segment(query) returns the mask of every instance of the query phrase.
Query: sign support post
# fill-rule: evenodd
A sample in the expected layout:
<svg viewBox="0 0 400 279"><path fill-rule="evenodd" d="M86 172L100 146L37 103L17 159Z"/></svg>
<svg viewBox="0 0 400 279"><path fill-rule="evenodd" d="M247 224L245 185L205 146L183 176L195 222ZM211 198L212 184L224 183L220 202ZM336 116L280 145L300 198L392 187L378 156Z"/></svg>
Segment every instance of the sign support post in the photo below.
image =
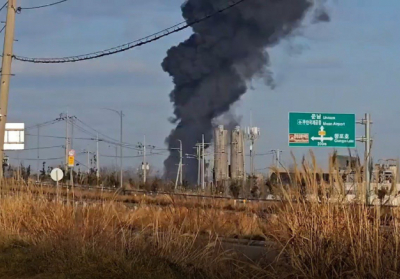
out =
<svg viewBox="0 0 400 279"><path fill-rule="evenodd" d="M370 203L369 201L371 189L370 179L371 177L370 169L371 163L371 151L372 147L371 144L372 140L371 135L371 124L373 123L371 120L371 115L368 113L366 113L364 118L360 121L357 121L357 124L360 124L365 126L365 133L364 137L359 138L358 141L361 142L365 143L365 151L364 155L365 159L364 164L364 175L365 189L366 191L365 196L366 204L369 205Z"/></svg>
<svg viewBox="0 0 400 279"><path fill-rule="evenodd" d="M74 190L73 173L73 169L75 165L75 150L71 149L68 154L68 167L70 167L70 181L73 197L73 202L74 200Z"/></svg>
<svg viewBox="0 0 400 279"><path fill-rule="evenodd" d="M59 182L63 177L64 176L62 170L58 168L56 168L52 170L50 175L53 180L56 181L56 198L57 204L59 201Z"/></svg>

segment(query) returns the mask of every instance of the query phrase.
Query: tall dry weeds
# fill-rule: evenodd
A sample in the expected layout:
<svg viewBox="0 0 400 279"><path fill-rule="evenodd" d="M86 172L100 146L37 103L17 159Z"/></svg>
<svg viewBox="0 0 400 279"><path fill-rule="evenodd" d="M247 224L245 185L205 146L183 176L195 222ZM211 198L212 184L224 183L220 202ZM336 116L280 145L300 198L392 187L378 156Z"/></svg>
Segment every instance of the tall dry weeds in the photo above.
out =
<svg viewBox="0 0 400 279"><path fill-rule="evenodd" d="M22 194L18 197L14 196L2 197L0 206L0 277L34 278L226 278L233 275L241 276L242 272L235 259L235 255L220 251L218 238L200 239L197 233L185 233L187 229L183 226L177 226L175 222L185 221L174 219L164 219L159 211L146 211L144 215L137 211L132 211L121 205L109 202L96 206L83 207L51 202L45 197L41 198L27 194ZM145 215L150 215L152 219L147 222L144 221ZM172 215L179 216L177 211Z"/></svg>
<svg viewBox="0 0 400 279"><path fill-rule="evenodd" d="M310 159L294 165L290 188L278 184L274 190L283 201L273 207L260 203L236 205L229 201L179 198L171 196L151 197L122 197L122 200L135 199L135 207L127 208L116 195L102 193L100 195L77 191L73 195L64 193L62 197L83 201L87 198L100 201L98 205L82 206L54 202L54 193L46 189L31 188L15 191L19 185L2 185L0 204L0 277L37 278L284 278L400 278L399 235L400 209L380 206L370 207L365 205L361 169L357 169L354 185L358 195L356 202L352 204L346 201L346 189L341 177L335 170L335 159L330 158L330 179L326 182L312 153ZM263 238L280 245L279 253L272 264L264 262L254 263L240 261L237 255L222 248L219 240L226 237L249 238Z"/></svg>
<svg viewBox="0 0 400 279"><path fill-rule="evenodd" d="M282 273L275 273L276 277L291 276L306 278L400 278L399 235L399 208L368 207L361 199L359 204L348 204L339 199L328 199L326 193L329 188L338 195L343 195L343 186L332 190L332 183L316 180L317 174L321 172L312 156L311 164L304 160L302 168L296 168L297 181L303 181L309 199L301 199L304 193L293 191L294 187L291 192L282 189L286 198L286 206L281 209L277 215L279 222L269 231L268 236L280 243L282 250L275 264ZM337 176L333 176L337 181ZM344 182L340 181L339 185Z"/></svg>

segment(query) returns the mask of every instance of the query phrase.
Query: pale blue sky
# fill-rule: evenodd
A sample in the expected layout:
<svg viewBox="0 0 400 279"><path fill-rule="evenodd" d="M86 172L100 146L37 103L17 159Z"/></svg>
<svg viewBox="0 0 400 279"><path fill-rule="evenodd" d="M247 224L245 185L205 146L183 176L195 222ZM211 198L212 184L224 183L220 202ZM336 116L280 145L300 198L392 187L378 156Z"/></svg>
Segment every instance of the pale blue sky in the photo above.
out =
<svg viewBox="0 0 400 279"><path fill-rule="evenodd" d="M257 150L262 152L278 148L286 151L283 158L289 163L287 140L288 111L309 111L355 113L361 118L366 111L372 114L375 139L373 154L375 158L397 157L400 153L399 144L400 128L397 124L400 98L396 93L400 85L398 74L400 67L400 35L398 31L400 2L393 0L337 0L328 3L331 22L304 26L297 34L270 50L271 58L271 67L275 74L278 86L273 92L260 80L253 81L254 90L248 92L240 102L234 105L233 111L242 118L243 126L248 125L250 112L253 111L253 123L261 128L262 136L258 143ZM126 115L124 141L132 143L140 142L145 134L149 143L163 148L165 138L173 127L167 120L172 114L172 105L169 101L169 93L173 86L171 79L162 70L160 65L168 49L186 38L190 33L190 29L145 46L120 54L91 61L70 64L52 65L28 64L16 61L13 65L13 72L17 75L12 79L9 108L9 122L25 122L28 126L54 119L69 107L70 112L110 136L118 138L119 126L117 115L99 109L106 106L118 110L122 109ZM160 1L96 0L72 0L51 8L36 10L24 10L17 16L15 54L34 57L57 57L73 55L100 50L140 38L181 21L180 0ZM59 124L42 130L45 135L63 135L64 124ZM61 157L64 151L60 149L41 151L41 157ZM22 6L46 4L52 0L25 0L17 2ZM271 157L257 157L256 164L259 169L266 167L271 161ZM150 157L150 162L158 168L162 167L163 156ZM63 144L62 140L52 140L43 138L41 145L46 146ZM137 159L125 159L125 166L136 167L141 161ZM78 152L88 147L86 142L75 141L75 148ZM116 151L103 144L101 153L113 155ZM36 138L27 137L27 147L36 147ZM37 152L25 151L19 157L34 158ZM317 150L316 154L321 161L330 150ZM305 153L307 149L292 149L298 157ZM126 150L127 155L137 155L134 150ZM360 126L357 134L362 135L363 131ZM92 142L89 148L94 151L95 146ZM0 16L4 21L5 15L3 10ZM16 157L15 153L8 152L9 156ZM113 162L103 158L102 162Z"/></svg>

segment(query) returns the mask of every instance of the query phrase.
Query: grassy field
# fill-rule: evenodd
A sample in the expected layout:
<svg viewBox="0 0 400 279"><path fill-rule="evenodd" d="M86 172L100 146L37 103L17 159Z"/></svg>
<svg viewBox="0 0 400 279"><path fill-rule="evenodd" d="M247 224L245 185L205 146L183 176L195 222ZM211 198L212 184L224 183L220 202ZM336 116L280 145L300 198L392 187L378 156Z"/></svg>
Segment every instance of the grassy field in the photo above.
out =
<svg viewBox="0 0 400 279"><path fill-rule="evenodd" d="M295 170L300 181L306 181L300 186L294 182L290 190L280 189L284 201L270 205L258 203L235 205L230 201L206 201L162 196L154 198L136 196L137 202L131 208L116 200L115 196L104 196L96 203L87 205L54 201L54 196L48 190L16 185L3 184L0 199L0 278L400 278L400 234L400 209L394 208L366 207L360 200L360 204L348 204L326 199L330 184L316 181L316 163L304 164ZM251 261L228 249L224 249L222 242L226 237L265 239L269 243L274 243L273 247L264 247L266 254L277 255L272 261L268 257ZM317 203L303 198L307 193L320 197ZM75 192L71 198L78 200L84 198L83 193ZM336 195L340 197L343 193L330 191L329 196Z"/></svg>

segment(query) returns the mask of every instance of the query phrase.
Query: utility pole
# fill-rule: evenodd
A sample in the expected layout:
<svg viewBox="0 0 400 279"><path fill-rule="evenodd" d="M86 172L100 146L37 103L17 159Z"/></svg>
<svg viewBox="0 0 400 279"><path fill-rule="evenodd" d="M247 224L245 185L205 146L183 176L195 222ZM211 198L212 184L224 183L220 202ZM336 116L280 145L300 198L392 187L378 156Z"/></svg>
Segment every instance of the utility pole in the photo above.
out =
<svg viewBox="0 0 400 279"><path fill-rule="evenodd" d="M118 179L118 156L119 158L118 153L118 145L116 145L115 148L115 169L116 173L115 178L117 182Z"/></svg>
<svg viewBox="0 0 400 279"><path fill-rule="evenodd" d="M147 172L149 169L148 163L146 162L147 148L153 149L156 147L151 145L146 145L146 139L144 135L144 139L143 143L139 142L137 146L136 144L136 148L140 149L143 156L142 168L143 174L143 183L146 183L147 179Z"/></svg>
<svg viewBox="0 0 400 279"><path fill-rule="evenodd" d="M178 167L177 176L175 184L175 189L177 189L178 183L178 179L179 177L179 182L181 187L183 184L182 168L183 164L182 165L183 157L182 141L178 140L180 144L179 153L180 159Z"/></svg>
<svg viewBox="0 0 400 279"><path fill-rule="evenodd" d="M74 134L73 136L74 128L74 117L70 117L68 114L68 109L67 112L67 128L69 124L70 126L71 124L71 134L69 138L68 139L69 146L68 151L68 156L70 150L73 150L73 140ZM74 166L72 166L69 168L70 174L70 183L72 190L74 186L74 179L73 174ZM70 124L69 122L70 119Z"/></svg>
<svg viewBox="0 0 400 279"><path fill-rule="evenodd" d="M71 134L70 145L70 149L73 149L74 135L74 116L69 118L71 118Z"/></svg>
<svg viewBox="0 0 400 279"><path fill-rule="evenodd" d="M102 108L106 110L112 111L118 114L120 118L120 187L122 190L123 184L123 117L124 115L122 110L120 111L115 110L110 108Z"/></svg>
<svg viewBox="0 0 400 279"><path fill-rule="evenodd" d="M98 132L97 135L97 139L96 156L96 172L97 182L97 186L99 186L100 172L99 155L99 141Z"/></svg>
<svg viewBox="0 0 400 279"><path fill-rule="evenodd" d="M254 158L253 154L254 140L251 140L250 149L250 173L253 178L254 175Z"/></svg>
<svg viewBox="0 0 400 279"><path fill-rule="evenodd" d="M67 111L65 120L66 122L66 135L65 152L65 174L67 174L68 170L68 162L69 144L69 135L68 122L69 118L68 109Z"/></svg>
<svg viewBox="0 0 400 279"><path fill-rule="evenodd" d="M276 168L278 168L279 169L281 164L280 161L280 155L283 151L279 149L275 149L277 150L271 150L275 156L275 164Z"/></svg>
<svg viewBox="0 0 400 279"><path fill-rule="evenodd" d="M201 174L200 176L201 170L201 161L200 150L200 146L198 143L196 146L197 155L198 167L198 178L197 185L200 186L200 182L201 178L200 180Z"/></svg>
<svg viewBox="0 0 400 279"><path fill-rule="evenodd" d="M367 195L367 204L369 204L369 196L371 191L370 186L370 176L371 150L371 135L370 126L371 122L370 115L371 114L367 113L365 115L365 136L366 140L365 147L365 158L366 156L365 163L365 179Z"/></svg>
<svg viewBox="0 0 400 279"><path fill-rule="evenodd" d="M40 159L40 125L38 125L37 138L37 182L39 182L40 177L40 173L39 169L40 165L39 161Z"/></svg>
<svg viewBox="0 0 400 279"><path fill-rule="evenodd" d="M123 113L121 109L120 114L120 187L122 190L123 186Z"/></svg>
<svg viewBox="0 0 400 279"><path fill-rule="evenodd" d="M282 151L278 149L276 155L276 162L277 168L280 168L280 154Z"/></svg>
<svg viewBox="0 0 400 279"><path fill-rule="evenodd" d="M70 170L70 184L72 188L74 186L73 177L73 168L75 167L71 167Z"/></svg>
<svg viewBox="0 0 400 279"><path fill-rule="evenodd" d="M180 184L182 187L183 183L183 151L182 142L181 140L177 140L180 142L180 161L179 165L180 173Z"/></svg>
<svg viewBox="0 0 400 279"><path fill-rule="evenodd" d="M366 113L364 118L360 121L355 122L358 124L364 125L365 127L365 135L359 139L356 140L365 143L365 151L364 155L365 159L364 166L364 178L366 194L365 197L367 206L369 203L369 197L371 190L370 180L371 174L370 176L371 154L371 144L372 140L371 135L371 124L374 124L371 120L371 115L368 113Z"/></svg>
<svg viewBox="0 0 400 279"><path fill-rule="evenodd" d="M90 163L89 150L87 150L87 172L89 175L90 171L90 165L89 167Z"/></svg>
<svg viewBox="0 0 400 279"><path fill-rule="evenodd" d="M202 186L202 190L205 190L205 182L204 178L205 170L205 150L204 133L202 136L202 168L201 175L202 179L201 180Z"/></svg>
<svg viewBox="0 0 400 279"><path fill-rule="evenodd" d="M143 182L145 185L146 181L147 177L146 178L147 174L147 170L146 157L146 140L144 135L143 151L143 166L144 164L143 173Z"/></svg>
<svg viewBox="0 0 400 279"><path fill-rule="evenodd" d="M12 74L11 69L12 60L13 52L13 48L15 25L15 16L17 7L16 4L16 0L9 0L8 5L7 16L5 26L4 44L3 51L2 64L2 68L0 86L0 149L0 162L3 162L4 154L4 150L5 128L7 120L8 110L8 103L10 83L10 79ZM3 168L0 168L0 177L3 178Z"/></svg>
<svg viewBox="0 0 400 279"><path fill-rule="evenodd" d="M71 133L70 146L70 150L74 149L73 148L74 132L74 117L71 117ZM70 177L71 185L72 189L74 187L73 172L74 166L72 166L70 170Z"/></svg>
<svg viewBox="0 0 400 279"><path fill-rule="evenodd" d="M247 189L247 185L246 188L246 195L249 195L251 189L252 189L254 181L253 182L255 173L254 168L254 156L253 151L255 143L255 141L259 138L260 134L260 129L257 127L249 127L247 133L247 137L249 141L250 139L250 172L251 176L250 183L250 189Z"/></svg>

